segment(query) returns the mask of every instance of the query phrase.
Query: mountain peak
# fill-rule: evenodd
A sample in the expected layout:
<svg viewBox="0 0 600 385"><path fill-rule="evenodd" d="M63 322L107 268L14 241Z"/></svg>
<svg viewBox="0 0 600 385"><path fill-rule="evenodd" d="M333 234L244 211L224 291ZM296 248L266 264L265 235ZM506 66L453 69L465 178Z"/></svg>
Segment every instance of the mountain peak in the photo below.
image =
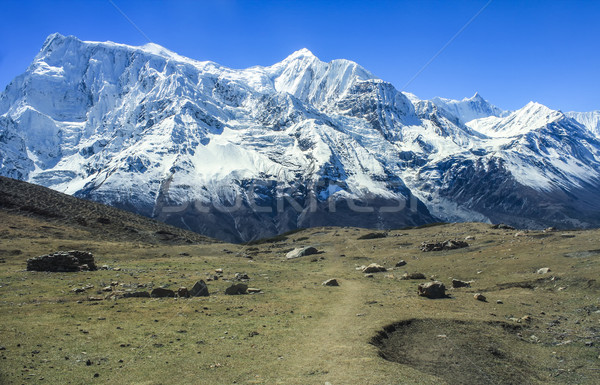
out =
<svg viewBox="0 0 600 385"><path fill-rule="evenodd" d="M477 92L468 100L476 101L480 101L484 102L486 100Z"/></svg>
<svg viewBox="0 0 600 385"><path fill-rule="evenodd" d="M294 52L285 59L288 60L292 60L298 58L312 58L317 59L317 58L310 50L306 48L302 48Z"/></svg>

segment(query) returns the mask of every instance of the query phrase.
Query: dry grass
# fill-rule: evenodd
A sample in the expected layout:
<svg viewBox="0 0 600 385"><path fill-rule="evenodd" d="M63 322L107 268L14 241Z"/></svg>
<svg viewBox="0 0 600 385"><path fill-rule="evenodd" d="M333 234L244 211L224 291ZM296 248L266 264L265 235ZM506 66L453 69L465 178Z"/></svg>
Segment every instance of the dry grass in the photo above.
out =
<svg viewBox="0 0 600 385"><path fill-rule="evenodd" d="M501 337L487 329L490 321L519 325L512 337L524 343L511 350L514 360L504 362L507 370L526 357L535 373L524 382L590 384L600 382L600 340L599 283L600 261L594 252L581 257L568 257L564 254L600 249L600 231L569 232L574 237L563 237L561 232L543 234L536 231L517 238L514 231L492 230L486 224L450 224L433 227L391 231L387 238L358 240L367 230L348 228L307 229L272 241L249 246L221 244L174 244L169 241L112 240L87 228L2 210L0 217L0 274L0 347L0 383L103 384L325 384L426 384L457 383L443 371L431 372L411 364L401 364L383 359L371 341L383 327L404 320L459 320L469 323L465 329L474 340L488 334L488 340ZM92 301L86 299L104 295L96 291L116 280L120 287L191 287L196 280L212 276L216 268L224 269L224 278L208 282L211 297L186 299L128 299ZM79 273L40 273L24 271L26 258L63 249L92 250L98 263L122 269ZM417 271L436 278L449 286L451 278L474 281L471 288L449 290L450 299L429 300L415 296L418 281L399 280L402 273ZM421 242L463 238L473 236L469 248L444 252L421 253L418 248ZM222 294L236 272L246 272L251 278L249 285L264 290L264 294L229 296ZM417 352L437 343L436 321L418 331L420 338L405 348ZM402 258L408 265L366 279L356 267L375 262L391 268ZM314 245L325 253L286 262L285 252L298 245ZM482 356L480 362L461 362L466 371L499 363ZM449 330L447 340L459 346L460 326ZM320 284L328 278L338 278L342 286L326 288ZM74 294L71 288L94 284L85 294ZM487 304L473 299L477 291L489 298ZM535 274L539 267L550 267L552 271L544 275ZM532 321L517 323L514 319L529 315ZM489 383L510 383L500 377L491 379ZM456 360L464 358L457 347ZM251 254L252 260L236 254Z"/></svg>

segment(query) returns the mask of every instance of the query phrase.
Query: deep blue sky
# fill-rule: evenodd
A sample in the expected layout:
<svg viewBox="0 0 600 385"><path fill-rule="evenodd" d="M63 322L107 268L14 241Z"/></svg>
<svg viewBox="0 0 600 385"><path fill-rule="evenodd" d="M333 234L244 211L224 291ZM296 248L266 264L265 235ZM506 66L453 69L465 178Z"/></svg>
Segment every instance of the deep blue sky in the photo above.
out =
<svg viewBox="0 0 600 385"><path fill-rule="evenodd" d="M391 82L400 90L489 0L455 1L230 1L138 1L112 0L153 41L182 55L201 60L211 60L233 68L273 64L298 49L306 47L323 61L346 58L357 62L381 78ZM477 91L491 102L504 109L517 109L532 99L556 109L584 111L600 109L600 1L522 1L494 0L405 90L424 98L439 96L458 99L471 96ZM0 27L0 89L25 70L48 35L54 32L76 36L83 40L112 41L134 45L143 45L148 41L115 8L109 0L53 1L1 0L2 21Z"/></svg>

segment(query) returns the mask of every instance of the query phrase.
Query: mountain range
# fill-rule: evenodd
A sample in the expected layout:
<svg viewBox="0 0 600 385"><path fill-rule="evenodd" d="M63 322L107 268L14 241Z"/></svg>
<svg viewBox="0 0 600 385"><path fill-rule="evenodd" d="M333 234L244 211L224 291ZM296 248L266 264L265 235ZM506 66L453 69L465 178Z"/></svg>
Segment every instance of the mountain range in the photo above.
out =
<svg viewBox="0 0 600 385"><path fill-rule="evenodd" d="M29 67L0 93L0 175L35 183L74 196L105 203L213 237L233 241L246 241L302 227L329 225L347 225L384 229L443 221L503 222L524 228L600 226L600 111L563 113L533 102L516 111L503 111L477 94L459 101L441 98L425 100L401 91L355 63L344 59L324 63L304 48L272 66L231 69L209 61L193 61L154 44L135 47L109 42L84 42L72 36L50 35Z"/></svg>

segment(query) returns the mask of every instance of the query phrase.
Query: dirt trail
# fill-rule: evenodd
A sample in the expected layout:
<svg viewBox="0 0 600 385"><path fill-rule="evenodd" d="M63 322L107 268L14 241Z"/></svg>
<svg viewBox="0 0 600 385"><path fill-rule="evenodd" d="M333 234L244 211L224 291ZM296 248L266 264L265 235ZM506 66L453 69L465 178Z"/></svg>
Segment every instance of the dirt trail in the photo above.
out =
<svg viewBox="0 0 600 385"><path fill-rule="evenodd" d="M295 346L291 357L287 362L294 373L292 379L287 379L281 383L296 383L300 384L329 382L333 384L355 383L356 379L364 369L362 363L367 356L376 359L376 354L366 352L371 349L367 342L369 337L361 328L357 315L366 301L367 289L361 274L355 279L346 279L340 280L340 287L323 287L326 314L315 320L303 341ZM338 262L330 262L323 271L330 277L339 277L344 270L349 268Z"/></svg>

